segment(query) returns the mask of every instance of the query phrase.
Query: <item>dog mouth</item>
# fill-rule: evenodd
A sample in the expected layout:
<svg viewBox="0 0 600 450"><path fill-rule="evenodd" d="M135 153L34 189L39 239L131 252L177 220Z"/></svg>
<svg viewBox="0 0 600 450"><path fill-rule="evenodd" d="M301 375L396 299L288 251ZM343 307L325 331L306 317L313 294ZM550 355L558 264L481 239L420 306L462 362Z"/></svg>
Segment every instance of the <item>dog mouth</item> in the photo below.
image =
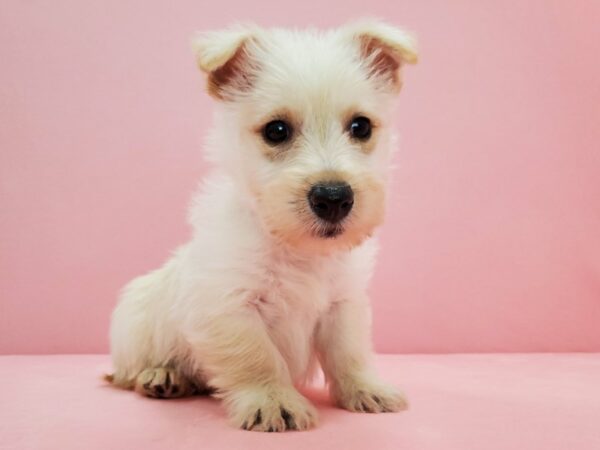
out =
<svg viewBox="0 0 600 450"><path fill-rule="evenodd" d="M319 225L315 231L314 229L314 235L320 238L325 239L334 239L344 233L344 228L338 224L328 224L326 225Z"/></svg>

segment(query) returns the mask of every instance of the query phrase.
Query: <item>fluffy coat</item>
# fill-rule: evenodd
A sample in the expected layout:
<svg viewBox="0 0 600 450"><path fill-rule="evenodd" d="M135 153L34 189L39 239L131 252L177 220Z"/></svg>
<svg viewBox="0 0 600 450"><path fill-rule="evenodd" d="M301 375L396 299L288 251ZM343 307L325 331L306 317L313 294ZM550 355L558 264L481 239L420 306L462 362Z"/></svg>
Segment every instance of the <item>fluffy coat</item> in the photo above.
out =
<svg viewBox="0 0 600 450"><path fill-rule="evenodd" d="M193 46L200 69L207 75L209 93L218 100L213 131L207 145L207 155L217 168L201 186L190 207L189 219L194 231L190 242L177 249L163 267L128 283L113 314L110 337L114 367L113 384L156 397L175 397L209 389L224 400L234 426L262 431L311 428L317 421L317 411L295 388L308 381L320 363L336 405L354 411L381 412L402 410L407 404L398 390L380 381L370 368L370 312L366 290L373 267L376 243L371 236L383 219L389 165L395 139L388 125L393 101L401 87L401 67L416 60L414 41L407 33L380 22L363 22L326 32L269 29L247 26L195 36ZM345 182L354 190L354 204L348 216L334 228L316 217L308 204L307 193L314 184L324 180ZM265 142L263 125L275 119L285 120L293 131L290 139L280 146ZM373 130L369 140L359 141L348 135L348 124L356 116L369 117Z"/></svg>

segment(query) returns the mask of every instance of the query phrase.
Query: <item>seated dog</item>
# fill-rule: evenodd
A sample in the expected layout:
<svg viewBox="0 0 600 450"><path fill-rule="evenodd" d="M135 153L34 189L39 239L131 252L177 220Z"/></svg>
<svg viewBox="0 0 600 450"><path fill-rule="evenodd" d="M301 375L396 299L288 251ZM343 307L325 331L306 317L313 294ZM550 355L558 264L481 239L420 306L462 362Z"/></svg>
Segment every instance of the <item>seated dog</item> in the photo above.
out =
<svg viewBox="0 0 600 450"><path fill-rule="evenodd" d="M401 68L417 60L414 41L407 33L383 23L372 21L347 25L329 32L265 29L249 26L198 35L192 43L199 67L207 76L209 93L218 101L214 128L207 144L207 155L217 168L203 183L190 208L189 219L194 231L191 241L179 248L161 268L128 283L112 316L111 345L115 373L109 377L116 386L130 388L152 397L171 398L209 390L223 400L234 426L257 431L305 430L317 424L316 410L296 388L309 380L320 364L334 402L344 409L363 412L391 412L406 408L406 401L397 390L381 381L370 367L370 309L366 292L377 246L372 234L383 219L387 179L394 142L389 123L392 107L401 86Z"/></svg>

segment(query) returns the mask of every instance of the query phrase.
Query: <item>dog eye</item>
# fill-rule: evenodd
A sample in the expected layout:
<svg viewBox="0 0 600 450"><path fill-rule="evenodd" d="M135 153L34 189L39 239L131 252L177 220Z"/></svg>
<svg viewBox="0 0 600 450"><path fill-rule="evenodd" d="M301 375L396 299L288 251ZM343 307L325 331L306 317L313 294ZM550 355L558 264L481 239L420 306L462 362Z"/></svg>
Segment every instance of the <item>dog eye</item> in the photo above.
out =
<svg viewBox="0 0 600 450"><path fill-rule="evenodd" d="M292 133L292 129L290 125L284 121L280 120L275 120L266 124L263 130L263 137L266 142L271 145L278 145L285 142L290 139Z"/></svg>
<svg viewBox="0 0 600 450"><path fill-rule="evenodd" d="M371 121L366 117L360 116L354 118L350 123L349 128L349 132L352 137L359 140L367 140L370 138L372 130Z"/></svg>

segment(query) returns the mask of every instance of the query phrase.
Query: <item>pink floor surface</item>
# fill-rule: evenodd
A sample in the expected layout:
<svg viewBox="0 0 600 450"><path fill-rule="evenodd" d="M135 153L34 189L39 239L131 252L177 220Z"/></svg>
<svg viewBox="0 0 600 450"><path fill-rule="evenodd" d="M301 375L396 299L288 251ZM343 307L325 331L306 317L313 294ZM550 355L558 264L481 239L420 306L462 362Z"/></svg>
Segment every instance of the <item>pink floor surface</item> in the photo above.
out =
<svg viewBox="0 0 600 450"><path fill-rule="evenodd" d="M320 413L320 427L307 432L269 433L246 432L229 427L223 409L217 400L203 397L178 400L153 400L105 386L99 376L111 367L106 355L53 356L0 356L0 382L3 390L0 405L0 449L7 449L296 449L506 450L600 450L600 354L483 354L478 355L379 355L376 362L382 375L405 390L411 402L410 410L402 413L377 415L352 413L332 408L322 388L314 388L306 393L316 404Z"/></svg>

